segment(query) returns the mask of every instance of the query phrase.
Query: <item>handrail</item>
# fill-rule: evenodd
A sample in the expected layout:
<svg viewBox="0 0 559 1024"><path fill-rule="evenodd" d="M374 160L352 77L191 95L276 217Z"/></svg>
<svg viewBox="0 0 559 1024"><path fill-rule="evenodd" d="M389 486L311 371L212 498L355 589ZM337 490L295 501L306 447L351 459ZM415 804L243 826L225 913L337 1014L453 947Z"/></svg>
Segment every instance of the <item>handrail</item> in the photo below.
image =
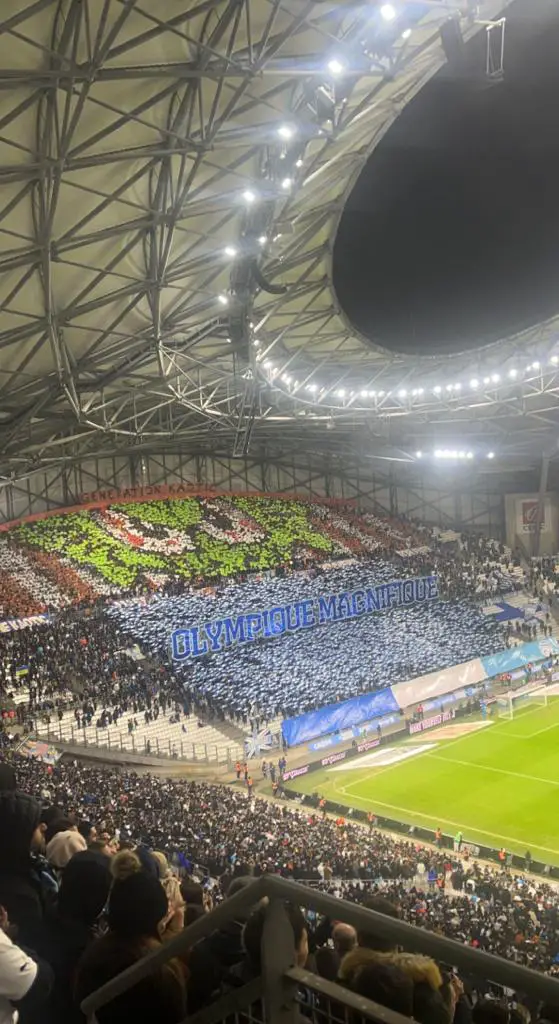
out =
<svg viewBox="0 0 559 1024"><path fill-rule="evenodd" d="M264 875L221 904L211 913L200 918L174 939L124 971L84 999L81 1005L84 1014L89 1015L127 990L170 959L183 954L196 942L231 920L238 918L240 912L250 911L264 896L271 900L286 900L338 920L342 919L362 931L377 930L387 939L412 951L424 954L506 987L521 991L559 1006L559 980L415 926L336 898L275 875Z"/></svg>

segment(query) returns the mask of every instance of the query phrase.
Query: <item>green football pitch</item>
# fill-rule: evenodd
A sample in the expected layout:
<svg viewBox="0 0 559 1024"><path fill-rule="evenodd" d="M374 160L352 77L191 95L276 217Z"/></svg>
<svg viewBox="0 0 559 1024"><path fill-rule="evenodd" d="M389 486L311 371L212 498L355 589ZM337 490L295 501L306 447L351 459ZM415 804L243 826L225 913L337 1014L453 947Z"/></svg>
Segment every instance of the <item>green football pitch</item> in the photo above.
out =
<svg viewBox="0 0 559 1024"><path fill-rule="evenodd" d="M403 743L391 745L388 741L371 754L358 757L342 766L334 766L295 780L290 787L306 793L317 793L338 803L427 828L440 827L446 833L463 832L465 841L495 847L505 846L509 851L523 855L527 848L535 858L559 866L559 697L550 697L546 706L527 704L515 710L513 719L501 718L484 727L457 738L444 739L445 727L407 738ZM393 757L410 753L405 759L386 765L386 751L390 745Z"/></svg>

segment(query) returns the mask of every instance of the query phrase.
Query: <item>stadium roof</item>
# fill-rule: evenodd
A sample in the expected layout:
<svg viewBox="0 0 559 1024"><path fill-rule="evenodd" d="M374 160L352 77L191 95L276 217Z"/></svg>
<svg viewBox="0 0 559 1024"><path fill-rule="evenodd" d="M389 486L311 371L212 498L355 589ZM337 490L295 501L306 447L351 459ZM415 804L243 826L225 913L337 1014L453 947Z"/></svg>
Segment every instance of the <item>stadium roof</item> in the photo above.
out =
<svg viewBox="0 0 559 1024"><path fill-rule="evenodd" d="M554 447L558 435L559 351L554 351L555 322L471 354L432 359L394 356L358 335L339 310L331 279L330 259L336 227L346 197L367 158L400 111L446 60L439 29L452 17L466 40L478 31L497 32L506 0L402 0L354 3L325 0L201 0L189 4L168 0L13 0L0 15L0 227L2 246L0 257L0 473L17 477L36 467L137 446L158 449L172 443L244 454L252 442L280 438L283 449L363 447L381 457L414 458L414 451L450 442L486 455L495 448L504 459L529 461Z"/></svg>

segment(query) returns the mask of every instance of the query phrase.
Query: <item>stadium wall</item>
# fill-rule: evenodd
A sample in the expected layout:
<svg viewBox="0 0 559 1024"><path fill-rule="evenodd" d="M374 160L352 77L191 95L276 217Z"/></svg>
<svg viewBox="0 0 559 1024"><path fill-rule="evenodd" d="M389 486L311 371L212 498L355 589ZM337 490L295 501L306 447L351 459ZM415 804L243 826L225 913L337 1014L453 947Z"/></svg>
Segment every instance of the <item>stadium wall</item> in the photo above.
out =
<svg viewBox="0 0 559 1024"><path fill-rule="evenodd" d="M438 485L438 479L427 483L415 466L405 465L386 471L376 463L336 455L296 456L274 451L267 451L242 459L234 459L228 456L172 452L156 456L123 456L83 459L30 475L10 483L0 483L0 524L41 513L53 512L80 504L84 496L110 489L121 491L132 487L185 484L194 489L241 493L273 493L309 498L355 500L362 507L388 515L403 514L433 525L479 531L499 539L505 536L504 504L502 491L496 484L492 491L485 476L456 490L456 481Z"/></svg>

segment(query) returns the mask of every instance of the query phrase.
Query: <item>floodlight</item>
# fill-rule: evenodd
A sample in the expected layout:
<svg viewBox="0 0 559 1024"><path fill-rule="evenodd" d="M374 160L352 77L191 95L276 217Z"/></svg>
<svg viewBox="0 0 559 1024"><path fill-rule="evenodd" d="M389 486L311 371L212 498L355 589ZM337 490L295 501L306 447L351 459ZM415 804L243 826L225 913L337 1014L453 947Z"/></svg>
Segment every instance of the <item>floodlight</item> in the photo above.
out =
<svg viewBox="0 0 559 1024"><path fill-rule="evenodd" d="M392 21L396 18L397 14L396 8L390 3L384 3L380 8L380 14L383 19L388 22Z"/></svg>
<svg viewBox="0 0 559 1024"><path fill-rule="evenodd" d="M344 70L344 66L340 60L334 58L329 61L327 66L328 70L332 75L336 76L342 74Z"/></svg>

